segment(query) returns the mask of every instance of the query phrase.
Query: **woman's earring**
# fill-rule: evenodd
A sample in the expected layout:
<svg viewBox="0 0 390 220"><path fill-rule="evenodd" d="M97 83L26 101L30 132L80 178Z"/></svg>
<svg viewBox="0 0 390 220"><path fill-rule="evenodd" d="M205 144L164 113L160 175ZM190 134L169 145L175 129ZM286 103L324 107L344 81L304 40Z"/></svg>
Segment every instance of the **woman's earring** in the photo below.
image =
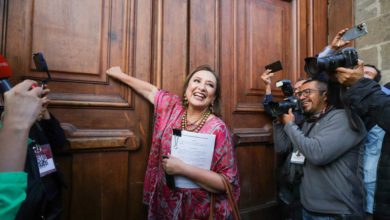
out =
<svg viewBox="0 0 390 220"><path fill-rule="evenodd" d="M212 102L209 106L209 110L213 115L214 112L214 108L213 110L214 104L214 102Z"/></svg>
<svg viewBox="0 0 390 220"><path fill-rule="evenodd" d="M185 94L184 95L183 100L183 104L186 109L188 106L188 100Z"/></svg>

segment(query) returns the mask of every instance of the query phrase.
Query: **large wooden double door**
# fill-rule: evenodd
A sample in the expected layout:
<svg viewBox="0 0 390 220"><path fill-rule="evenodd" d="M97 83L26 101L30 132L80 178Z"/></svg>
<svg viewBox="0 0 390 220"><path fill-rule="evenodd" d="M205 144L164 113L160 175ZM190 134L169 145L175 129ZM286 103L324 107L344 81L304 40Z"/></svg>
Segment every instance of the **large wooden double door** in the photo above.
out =
<svg viewBox="0 0 390 220"><path fill-rule="evenodd" d="M0 36L0 49L6 56L14 72L13 83L26 78L40 80L45 77L44 73L37 72L32 61L32 53L44 52L53 80L49 83L51 104L50 111L63 123L70 145L56 158L68 184L64 199L65 207L64 219L146 219L146 208L142 203L143 180L150 147L153 118L153 107L127 87L107 77L104 71L110 67L118 65L128 74L150 82L162 88L180 95L185 76L198 65L209 64L217 70L222 80L222 117L235 136L241 183L241 193L240 208L243 219L274 219L281 214L278 209L275 176L275 158L272 145L271 120L264 112L261 104L265 92L260 77L265 65L277 60L282 60L284 70L276 74L274 81L285 78L294 80L303 75L303 58L319 51L326 42L327 26L327 1L305 0L99 0L3 0L0 4L0 23L2 32ZM273 86L273 93L280 98L282 93Z"/></svg>

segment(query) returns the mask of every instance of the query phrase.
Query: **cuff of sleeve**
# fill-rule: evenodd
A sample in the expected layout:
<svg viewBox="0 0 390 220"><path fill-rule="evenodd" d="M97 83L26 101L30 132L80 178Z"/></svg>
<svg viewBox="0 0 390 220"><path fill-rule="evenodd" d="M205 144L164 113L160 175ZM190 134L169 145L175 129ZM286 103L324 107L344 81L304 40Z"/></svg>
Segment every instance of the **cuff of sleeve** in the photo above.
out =
<svg viewBox="0 0 390 220"><path fill-rule="evenodd" d="M289 132L287 131L295 126L298 126L292 121L289 121L286 125L285 123L284 130L287 134Z"/></svg>
<svg viewBox="0 0 390 220"><path fill-rule="evenodd" d="M0 173L0 182L9 182L11 179L13 183L17 183L26 184L27 182L27 173L25 172L4 172Z"/></svg>
<svg viewBox="0 0 390 220"><path fill-rule="evenodd" d="M267 103L271 101L272 101L272 97L273 99L272 94L266 94L264 98L264 102L268 102Z"/></svg>
<svg viewBox="0 0 390 220"><path fill-rule="evenodd" d="M337 51L330 48L332 47L328 46L319 54L320 59L322 57L323 57L331 55L335 53Z"/></svg>

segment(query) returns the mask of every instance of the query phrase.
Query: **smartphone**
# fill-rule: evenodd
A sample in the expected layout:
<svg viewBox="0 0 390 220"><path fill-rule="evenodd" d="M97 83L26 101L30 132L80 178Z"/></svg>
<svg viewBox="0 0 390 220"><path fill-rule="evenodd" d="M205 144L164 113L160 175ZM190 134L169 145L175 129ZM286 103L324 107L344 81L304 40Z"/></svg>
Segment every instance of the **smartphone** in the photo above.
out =
<svg viewBox="0 0 390 220"><path fill-rule="evenodd" d="M275 72L279 71L283 69L282 64L280 60L279 60L275 62L267 65L266 64L265 69L271 69L271 73L274 72Z"/></svg>
<svg viewBox="0 0 390 220"><path fill-rule="evenodd" d="M343 34L342 39L342 40L347 41L355 39L367 34L368 33L367 26L365 23L362 23L348 30Z"/></svg>
<svg viewBox="0 0 390 220"><path fill-rule="evenodd" d="M36 67L39 72L46 72L47 74L47 78L43 80L42 80L41 84L44 85L45 85L51 80L51 76L49 71L48 66L44 57L42 53L40 52L33 54L33 59Z"/></svg>

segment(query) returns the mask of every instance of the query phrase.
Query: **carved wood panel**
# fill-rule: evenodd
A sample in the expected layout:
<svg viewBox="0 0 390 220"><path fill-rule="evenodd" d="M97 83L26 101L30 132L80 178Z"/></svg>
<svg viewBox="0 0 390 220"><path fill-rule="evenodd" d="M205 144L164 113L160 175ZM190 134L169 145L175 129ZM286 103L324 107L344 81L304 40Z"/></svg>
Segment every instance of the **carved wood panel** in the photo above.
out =
<svg viewBox="0 0 390 220"><path fill-rule="evenodd" d="M52 92L49 97L53 100L52 105L94 107L98 106L107 107L132 107L131 93L123 86L108 80L104 72L110 65L119 65L127 70L127 61L133 59L131 51L135 38L129 36L132 30L134 19L128 19L128 15L132 1L116 1L106 0L96 1L92 0L86 1L58 1L38 0L19 5L16 3L10 4L10 13L8 17L21 19L10 19L8 27L15 27L24 28L23 32L16 28L8 28L8 35L17 37L8 43L7 50L11 65L14 67L16 73L23 72L22 77L27 77L39 80L46 77L46 73L37 72L32 61L32 54L36 52L43 52L52 76L52 81L50 85Z"/></svg>
<svg viewBox="0 0 390 220"><path fill-rule="evenodd" d="M264 95L264 86L260 78L261 73L265 70L264 66L275 61L280 60L283 66L283 71L277 72L273 78L274 82L281 79L290 78L292 62L291 57L292 49L293 29L291 19L291 13L293 9L290 3L279 1L271 1L246 0L237 2L237 21L236 23L238 32L237 33L237 70L234 74L234 91L235 111L248 112L261 111L261 103L257 101L259 97ZM273 84L274 94L280 95L280 91L276 89Z"/></svg>

